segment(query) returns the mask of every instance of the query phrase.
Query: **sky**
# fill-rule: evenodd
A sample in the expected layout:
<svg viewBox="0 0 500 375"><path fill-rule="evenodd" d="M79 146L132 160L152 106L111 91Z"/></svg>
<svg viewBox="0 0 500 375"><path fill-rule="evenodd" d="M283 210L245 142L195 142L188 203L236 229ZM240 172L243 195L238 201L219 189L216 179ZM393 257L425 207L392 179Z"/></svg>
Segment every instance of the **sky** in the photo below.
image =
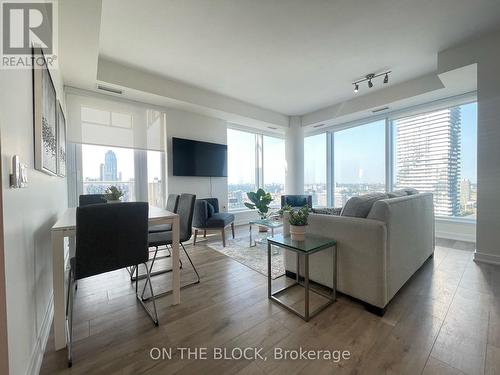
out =
<svg viewBox="0 0 500 375"><path fill-rule="evenodd" d="M358 127L336 132L334 136L335 180L341 183L385 183L385 143L384 120ZM477 154L477 103L472 103L461 106L462 125L461 144L461 156L462 162L461 179L469 179L473 184L477 182L476 174ZM305 165L305 184L326 183L326 133L305 138L304 143Z"/></svg>
<svg viewBox="0 0 500 375"><path fill-rule="evenodd" d="M228 129L227 135L228 151L228 184L255 183L255 149L256 145L255 134L232 129ZM285 154L284 139L280 138L263 136L263 150L264 158L263 162L264 168L264 184L279 183L284 184L285 176Z"/></svg>
<svg viewBox="0 0 500 375"><path fill-rule="evenodd" d="M115 147L91 145L82 144L82 158L83 180L87 178L98 179L100 178L100 164L104 162L106 152L111 150L116 154L117 160L117 167L118 173L122 172L122 181L128 181L134 178L134 150L132 149ZM148 182L153 182L155 177L161 179L161 151L147 151L148 155Z"/></svg>

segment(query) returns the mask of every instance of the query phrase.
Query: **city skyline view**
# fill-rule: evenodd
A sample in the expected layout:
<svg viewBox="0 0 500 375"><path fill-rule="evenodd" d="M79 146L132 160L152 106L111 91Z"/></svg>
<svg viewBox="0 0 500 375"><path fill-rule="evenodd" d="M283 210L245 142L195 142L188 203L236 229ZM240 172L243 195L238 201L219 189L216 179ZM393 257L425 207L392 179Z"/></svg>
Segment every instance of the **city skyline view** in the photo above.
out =
<svg viewBox="0 0 500 375"><path fill-rule="evenodd" d="M333 206L342 207L351 196L378 191L382 192L386 190L385 181L385 120L335 132L334 137L334 185L332 194ZM454 187L457 193L453 198L454 205L460 208L448 215L473 217L476 213L477 189L477 103L474 102L457 107L460 113L459 156L456 165ZM305 160L304 167L305 193L313 195L313 205L328 206L328 191L326 163L326 133L304 138L304 150ZM397 188L396 179L398 171L394 167L394 189ZM396 163L396 150L394 149L395 159Z"/></svg>

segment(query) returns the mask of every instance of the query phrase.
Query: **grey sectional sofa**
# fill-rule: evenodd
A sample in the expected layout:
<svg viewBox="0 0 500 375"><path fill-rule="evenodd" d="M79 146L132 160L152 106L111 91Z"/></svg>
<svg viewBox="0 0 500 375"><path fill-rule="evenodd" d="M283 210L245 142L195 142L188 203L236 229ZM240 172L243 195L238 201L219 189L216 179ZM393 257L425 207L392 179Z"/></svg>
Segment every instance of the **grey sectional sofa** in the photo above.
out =
<svg viewBox="0 0 500 375"><path fill-rule="evenodd" d="M365 217L310 214L308 233L330 237L336 239L338 248L337 277L337 285L338 291L365 302L369 310L382 315L387 305L398 291L434 252L434 215L433 196L429 192L383 199L375 199L369 208ZM324 251L310 256L310 278L320 284L332 287L333 251ZM288 252L285 255L286 272L295 273L295 254Z"/></svg>

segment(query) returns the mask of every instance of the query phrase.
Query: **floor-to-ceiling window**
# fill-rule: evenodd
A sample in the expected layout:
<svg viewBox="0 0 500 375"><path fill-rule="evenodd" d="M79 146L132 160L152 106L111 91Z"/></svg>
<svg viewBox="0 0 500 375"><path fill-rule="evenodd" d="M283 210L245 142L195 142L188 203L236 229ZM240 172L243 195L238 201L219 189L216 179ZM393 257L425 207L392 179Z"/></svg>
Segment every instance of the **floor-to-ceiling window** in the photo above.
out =
<svg viewBox="0 0 500 375"><path fill-rule="evenodd" d="M304 137L304 193L312 195L313 201L313 206L328 206L327 185L327 133Z"/></svg>
<svg viewBox="0 0 500 375"><path fill-rule="evenodd" d="M228 128L227 134L228 154L228 206L230 210L245 209L244 203L248 201L247 192L262 188L273 196L270 206L276 209L280 204L280 196L284 194L285 176L285 156L284 139L278 136L266 135L256 132Z"/></svg>
<svg viewBox="0 0 500 375"><path fill-rule="evenodd" d="M353 196L376 192L383 192L386 190L385 165L385 120L379 121L343 130L334 133L334 143L333 147L334 155L334 206L341 207Z"/></svg>
<svg viewBox="0 0 500 375"><path fill-rule="evenodd" d="M280 207L280 198L285 192L285 146L284 139L270 136L263 136L263 188L265 191L270 193L273 198L270 207Z"/></svg>
<svg viewBox="0 0 500 375"><path fill-rule="evenodd" d="M470 103L460 106L456 106L396 119L393 123L393 133L394 185L395 189L408 187L412 187L422 192L433 192L435 212L437 216L475 218L477 210L477 181L476 177L477 149L477 103Z"/></svg>
<svg viewBox="0 0 500 375"><path fill-rule="evenodd" d="M340 130L333 129L321 134L305 137L304 142L304 168L305 192L312 195L315 206L331 205L337 207L342 207L350 197L361 194L385 191L411 187L421 192L430 192L434 194L436 216L441 217L475 219L477 211L477 102L470 102L471 97L462 99L455 98L447 102L435 103L404 111L352 127L339 126Z"/></svg>
<svg viewBox="0 0 500 375"><path fill-rule="evenodd" d="M231 210L245 208L244 203L249 201L245 193L256 190L256 160L255 156L256 140L255 134L243 131L228 129L227 133L228 155L228 208Z"/></svg>

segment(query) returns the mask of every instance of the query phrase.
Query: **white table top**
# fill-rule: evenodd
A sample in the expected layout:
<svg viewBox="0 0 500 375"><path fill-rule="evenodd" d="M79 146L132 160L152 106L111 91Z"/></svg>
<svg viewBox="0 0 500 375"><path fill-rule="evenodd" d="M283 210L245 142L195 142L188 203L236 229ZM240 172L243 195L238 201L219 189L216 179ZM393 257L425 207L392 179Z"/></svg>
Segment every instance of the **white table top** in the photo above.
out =
<svg viewBox="0 0 500 375"><path fill-rule="evenodd" d="M76 207L70 207L72 208L67 208L63 215L62 215L52 227L52 231L59 230L71 230L76 228ZM167 219L173 220L178 217L178 215L169 211L153 206L149 206L149 222L152 223L156 221L163 221Z"/></svg>

